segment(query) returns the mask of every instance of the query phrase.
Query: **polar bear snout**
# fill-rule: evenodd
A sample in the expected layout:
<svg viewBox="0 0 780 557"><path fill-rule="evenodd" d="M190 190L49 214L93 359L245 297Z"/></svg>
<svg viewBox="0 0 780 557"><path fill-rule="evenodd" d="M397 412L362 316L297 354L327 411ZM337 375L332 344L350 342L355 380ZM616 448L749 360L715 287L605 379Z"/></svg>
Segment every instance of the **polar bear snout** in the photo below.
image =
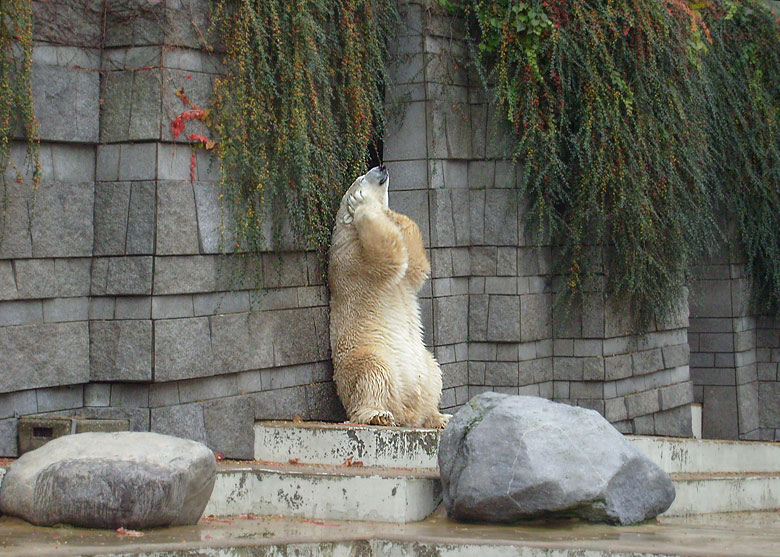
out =
<svg viewBox="0 0 780 557"><path fill-rule="evenodd" d="M369 181L374 182L379 185L384 185L387 181L389 177L389 173L385 165L381 165L371 169L365 176Z"/></svg>

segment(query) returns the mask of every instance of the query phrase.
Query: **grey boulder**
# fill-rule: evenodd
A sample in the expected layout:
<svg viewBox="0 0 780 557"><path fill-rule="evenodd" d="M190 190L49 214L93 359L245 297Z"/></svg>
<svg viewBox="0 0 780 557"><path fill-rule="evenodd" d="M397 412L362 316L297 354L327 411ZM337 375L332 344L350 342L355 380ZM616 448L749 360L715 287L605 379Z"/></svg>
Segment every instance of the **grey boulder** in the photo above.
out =
<svg viewBox="0 0 780 557"><path fill-rule="evenodd" d="M444 501L449 515L454 519L505 523L531 518L554 516L576 516L587 520L621 524L631 524L652 518L668 509L676 495L670 477L595 411L553 402L537 397L512 396L489 392L476 397L458 411L441 435L439 461Z"/></svg>
<svg viewBox="0 0 780 557"><path fill-rule="evenodd" d="M97 528L127 528L138 529L161 526L193 524L198 521L210 497L216 478L216 463L213 453L203 444L157 433L135 432L85 433L60 437L31 452L26 453L10 466L0 488L0 512L22 518L36 525L49 526L60 523Z"/></svg>

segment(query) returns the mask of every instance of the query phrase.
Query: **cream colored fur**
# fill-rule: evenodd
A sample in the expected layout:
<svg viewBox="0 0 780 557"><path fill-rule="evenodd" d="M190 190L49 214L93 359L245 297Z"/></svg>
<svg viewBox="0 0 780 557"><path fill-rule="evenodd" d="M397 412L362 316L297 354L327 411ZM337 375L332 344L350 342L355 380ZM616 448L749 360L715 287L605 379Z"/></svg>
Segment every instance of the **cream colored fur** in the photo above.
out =
<svg viewBox="0 0 780 557"><path fill-rule="evenodd" d="M430 271L419 228L411 219L389 209L387 199L388 180L380 185L376 168L354 182L342 199L333 234L329 268L330 302L330 331L335 381L338 393L351 422L412 427L444 427L450 417L438 411L442 385L440 367L423 343L418 293Z"/></svg>

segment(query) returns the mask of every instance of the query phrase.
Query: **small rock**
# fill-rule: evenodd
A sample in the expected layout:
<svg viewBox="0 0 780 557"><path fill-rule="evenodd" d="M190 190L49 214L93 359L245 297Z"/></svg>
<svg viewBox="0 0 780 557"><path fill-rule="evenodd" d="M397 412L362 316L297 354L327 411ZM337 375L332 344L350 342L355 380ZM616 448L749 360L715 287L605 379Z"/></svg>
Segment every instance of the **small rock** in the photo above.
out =
<svg viewBox="0 0 780 557"><path fill-rule="evenodd" d="M533 397L512 396L489 392L476 397L458 411L442 434L439 451L439 461L444 501L449 515L454 519L496 522L513 522L523 519L554 516L576 516L587 520L623 524L631 524L652 518L668 509L675 497L674 487L668 475L636 448L597 412Z"/></svg>
<svg viewBox="0 0 780 557"><path fill-rule="evenodd" d="M36 525L47 526L63 523L86 527L139 529L162 526L196 524L210 497L216 478L216 463L213 453L203 444L157 433L135 432L85 433L60 437L33 451L26 453L11 465L0 487L0 512L20 517Z"/></svg>

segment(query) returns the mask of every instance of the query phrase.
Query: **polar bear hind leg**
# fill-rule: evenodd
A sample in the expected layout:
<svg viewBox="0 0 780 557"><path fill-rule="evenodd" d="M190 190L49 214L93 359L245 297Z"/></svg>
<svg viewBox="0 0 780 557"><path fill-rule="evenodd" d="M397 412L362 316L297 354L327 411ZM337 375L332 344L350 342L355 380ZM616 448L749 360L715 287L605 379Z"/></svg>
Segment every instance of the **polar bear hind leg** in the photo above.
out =
<svg viewBox="0 0 780 557"><path fill-rule="evenodd" d="M344 403L350 422L386 426L392 426L397 425L396 418L388 408L388 403L392 381L391 373L388 368L372 351L356 349L347 353L335 363L334 378L340 398Z"/></svg>

